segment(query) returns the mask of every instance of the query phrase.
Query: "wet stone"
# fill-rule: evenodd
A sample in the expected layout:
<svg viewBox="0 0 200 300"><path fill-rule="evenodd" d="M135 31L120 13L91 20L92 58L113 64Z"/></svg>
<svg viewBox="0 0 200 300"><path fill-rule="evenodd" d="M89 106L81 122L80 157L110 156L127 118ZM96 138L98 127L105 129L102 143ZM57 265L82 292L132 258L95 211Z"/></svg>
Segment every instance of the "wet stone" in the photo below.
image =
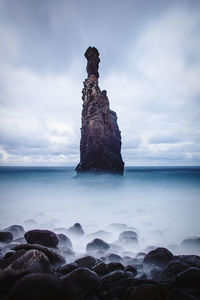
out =
<svg viewBox="0 0 200 300"><path fill-rule="evenodd" d="M86 256L84 257L83 257L79 259L75 260L75 262L79 267L83 267L88 268L90 269L96 265L96 259L94 257L90 256Z"/></svg>
<svg viewBox="0 0 200 300"><path fill-rule="evenodd" d="M31 230L25 233L27 234L24 235L27 242L31 244L39 244L48 247L56 247L59 241L59 239L57 235L53 232L48 230Z"/></svg>
<svg viewBox="0 0 200 300"><path fill-rule="evenodd" d="M96 272L98 275L102 276L107 274L108 272L109 274L109 270L107 264L103 262L101 262L99 263L92 268L92 271Z"/></svg>
<svg viewBox="0 0 200 300"><path fill-rule="evenodd" d="M0 231L0 242L4 243L8 243L12 242L13 238L13 234L11 232L5 231Z"/></svg>

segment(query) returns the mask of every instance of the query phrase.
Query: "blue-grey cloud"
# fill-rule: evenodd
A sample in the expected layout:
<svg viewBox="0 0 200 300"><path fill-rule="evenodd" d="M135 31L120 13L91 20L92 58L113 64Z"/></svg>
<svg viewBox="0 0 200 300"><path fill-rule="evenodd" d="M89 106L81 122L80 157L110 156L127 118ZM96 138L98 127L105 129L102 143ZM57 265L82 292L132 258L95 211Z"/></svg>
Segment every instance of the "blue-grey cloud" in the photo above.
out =
<svg viewBox="0 0 200 300"><path fill-rule="evenodd" d="M0 33L1 37L0 58L0 152L2 164L50 164L75 165L79 159L81 99L82 80L86 77L84 51L90 45L94 45L99 49L101 61L100 68L100 88L107 89L112 109L117 112L119 125L122 132L122 154L127 165L169 165L200 164L200 123L199 119L200 105L199 75L200 71L200 42L199 35L200 19L199 15L200 3L194 0L190 1L136 1L128 0L124 2L108 1L57 1L49 0L35 1L31 0L5 1L0 0Z"/></svg>

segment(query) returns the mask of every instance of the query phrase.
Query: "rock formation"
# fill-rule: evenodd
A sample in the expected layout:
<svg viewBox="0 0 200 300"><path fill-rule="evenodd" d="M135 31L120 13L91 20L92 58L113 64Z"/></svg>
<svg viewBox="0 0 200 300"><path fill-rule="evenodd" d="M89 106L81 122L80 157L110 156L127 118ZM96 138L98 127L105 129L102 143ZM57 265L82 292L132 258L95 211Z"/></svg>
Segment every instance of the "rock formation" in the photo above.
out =
<svg viewBox="0 0 200 300"><path fill-rule="evenodd" d="M118 126L116 113L109 108L109 102L106 91L101 91L98 85L99 74L98 69L100 60L98 50L94 47L89 47L85 53L85 56L87 60L87 69L88 77L84 82L84 87L82 91L82 98L83 102L82 117L81 140L80 147L80 162L76 168L77 173L90 172L107 172L119 174L123 174L124 168L124 163L121 156L121 135Z"/></svg>

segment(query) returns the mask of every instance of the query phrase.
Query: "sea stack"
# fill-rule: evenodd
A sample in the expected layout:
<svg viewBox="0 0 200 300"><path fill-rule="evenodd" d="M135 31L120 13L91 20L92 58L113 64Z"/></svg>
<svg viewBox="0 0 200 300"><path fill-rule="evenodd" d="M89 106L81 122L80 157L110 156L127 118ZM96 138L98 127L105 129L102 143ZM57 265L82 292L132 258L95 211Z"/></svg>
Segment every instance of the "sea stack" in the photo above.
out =
<svg viewBox="0 0 200 300"><path fill-rule="evenodd" d="M109 108L109 101L105 90L101 91L98 84L99 73L98 71L100 59L98 50L94 47L89 47L85 53L85 56L87 60L87 69L88 77L84 82L84 87L82 91L82 98L83 102L81 136L80 149L80 162L76 168L77 173L93 172L98 173L114 173L123 175L124 167L124 163L121 156L121 134L117 122L117 114Z"/></svg>

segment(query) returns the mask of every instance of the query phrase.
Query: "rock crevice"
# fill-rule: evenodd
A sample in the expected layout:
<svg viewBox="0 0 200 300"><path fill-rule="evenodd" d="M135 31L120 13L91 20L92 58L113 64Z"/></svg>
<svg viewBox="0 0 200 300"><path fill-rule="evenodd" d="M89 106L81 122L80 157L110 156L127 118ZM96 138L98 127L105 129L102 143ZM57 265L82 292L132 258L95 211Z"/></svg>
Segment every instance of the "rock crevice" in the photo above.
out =
<svg viewBox="0 0 200 300"><path fill-rule="evenodd" d="M87 66L88 77L84 82L84 87L82 91L82 98L83 102L82 117L81 140L80 147L80 162L76 168L77 173L90 172L108 172L120 174L123 174L124 168L124 163L121 156L121 134L117 122L117 114L109 108L109 102L106 91L101 91L98 84L98 79L99 75L98 71L99 59L98 49L89 47L86 52L85 55L88 61Z"/></svg>

